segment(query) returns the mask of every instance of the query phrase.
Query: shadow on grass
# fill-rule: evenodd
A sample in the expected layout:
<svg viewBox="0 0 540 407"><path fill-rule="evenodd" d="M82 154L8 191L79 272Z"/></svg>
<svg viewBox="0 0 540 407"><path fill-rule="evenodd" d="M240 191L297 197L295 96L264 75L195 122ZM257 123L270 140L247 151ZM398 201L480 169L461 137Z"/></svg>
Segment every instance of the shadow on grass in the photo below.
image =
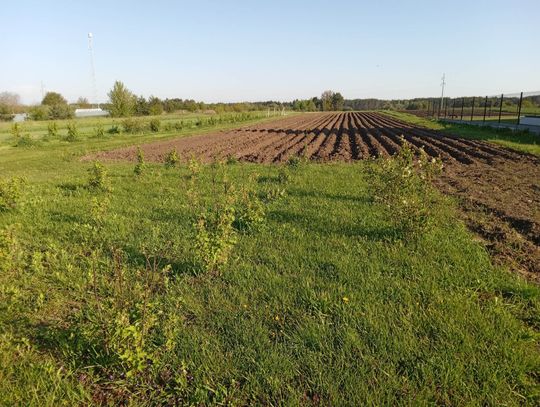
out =
<svg viewBox="0 0 540 407"><path fill-rule="evenodd" d="M312 198L318 200L322 198L337 201L349 202L362 203L372 203L373 199L368 196L357 196L349 194L337 194L327 193L319 191L311 191L300 189L292 189L288 191L288 195L300 198Z"/></svg>
<svg viewBox="0 0 540 407"><path fill-rule="evenodd" d="M283 210L275 210L268 213L269 220L284 224L289 224L302 227L308 231L326 237L334 235L339 235L347 237L363 237L373 241L394 241L398 233L395 228L388 226L367 227L359 224L340 224L336 222L324 222L320 219L316 219L304 215L300 213Z"/></svg>

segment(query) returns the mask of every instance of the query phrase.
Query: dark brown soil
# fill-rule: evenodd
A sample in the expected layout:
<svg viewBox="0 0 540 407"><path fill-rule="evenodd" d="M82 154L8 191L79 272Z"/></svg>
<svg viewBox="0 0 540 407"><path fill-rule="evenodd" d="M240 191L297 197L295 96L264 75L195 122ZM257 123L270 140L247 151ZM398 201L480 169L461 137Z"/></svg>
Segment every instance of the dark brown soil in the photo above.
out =
<svg viewBox="0 0 540 407"><path fill-rule="evenodd" d="M231 156L244 161L268 163L282 162L296 155L323 162L332 161L352 161L380 155L391 156L399 150L402 136L416 148L423 147L429 155L440 157L446 166L437 185L442 191L458 198L465 220L470 228L482 238L496 261L508 265L514 270L540 282L540 160L533 156L517 152L484 142L464 139L411 125L383 114L362 112L342 113L318 113L291 117L233 130L152 143L141 146L148 161L160 162L171 149L175 148L180 156L187 160L192 154L205 161ZM96 154L84 159L115 160L136 160L136 147L130 147Z"/></svg>

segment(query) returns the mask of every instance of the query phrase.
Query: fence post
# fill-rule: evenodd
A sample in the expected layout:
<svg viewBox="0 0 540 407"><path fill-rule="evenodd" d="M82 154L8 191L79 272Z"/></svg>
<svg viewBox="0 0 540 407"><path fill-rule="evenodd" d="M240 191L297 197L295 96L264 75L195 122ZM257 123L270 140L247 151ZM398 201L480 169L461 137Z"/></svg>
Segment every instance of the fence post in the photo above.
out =
<svg viewBox="0 0 540 407"><path fill-rule="evenodd" d="M454 121L455 117L455 105L456 101L454 98L452 106L452 118Z"/></svg>
<svg viewBox="0 0 540 407"><path fill-rule="evenodd" d="M504 94L501 94L501 98L499 112L498 122L500 125L501 120L501 116L502 112L503 102Z"/></svg>
<svg viewBox="0 0 540 407"><path fill-rule="evenodd" d="M523 92L520 93L520 98L519 102L518 111L517 125L521 124L520 123L521 108L522 106Z"/></svg>
<svg viewBox="0 0 540 407"><path fill-rule="evenodd" d="M464 105L464 97L462 97L461 115L460 121L463 121Z"/></svg>
<svg viewBox="0 0 540 407"><path fill-rule="evenodd" d="M470 120L471 122L473 121L474 111L475 97L473 97L472 102L471 118Z"/></svg>
<svg viewBox="0 0 540 407"><path fill-rule="evenodd" d="M485 124L486 114L487 108L487 104L488 98L486 95L485 100L484 108L483 119L483 124Z"/></svg>

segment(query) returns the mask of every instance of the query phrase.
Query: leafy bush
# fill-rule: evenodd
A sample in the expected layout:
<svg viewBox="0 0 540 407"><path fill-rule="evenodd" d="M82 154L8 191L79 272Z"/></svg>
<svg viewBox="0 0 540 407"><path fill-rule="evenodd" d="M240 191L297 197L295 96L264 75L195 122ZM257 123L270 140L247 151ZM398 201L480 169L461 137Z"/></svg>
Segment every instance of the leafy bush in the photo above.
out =
<svg viewBox="0 0 540 407"><path fill-rule="evenodd" d="M95 137L98 138L103 138L105 136L105 132L103 127L101 124L97 126L95 130Z"/></svg>
<svg viewBox="0 0 540 407"><path fill-rule="evenodd" d="M144 126L143 122L139 119L133 118L127 118L122 121L122 126L124 131L131 134L142 133L144 130Z"/></svg>
<svg viewBox="0 0 540 407"><path fill-rule="evenodd" d="M237 157L231 154L230 153L227 157L226 162L227 165L233 165L238 163L238 161Z"/></svg>
<svg viewBox="0 0 540 407"><path fill-rule="evenodd" d="M52 138L50 139L58 137L58 130L56 122L53 121L48 124L47 133L47 137Z"/></svg>
<svg viewBox="0 0 540 407"><path fill-rule="evenodd" d="M161 123L159 119L155 118L153 119L151 119L149 123L150 130L153 132L159 132L161 125Z"/></svg>
<svg viewBox="0 0 540 407"><path fill-rule="evenodd" d="M107 131L107 133L112 134L120 134L121 132L121 130L119 126L117 125L112 125Z"/></svg>
<svg viewBox="0 0 540 407"><path fill-rule="evenodd" d="M189 159L188 164L188 168L190 176L192 179L197 176L200 172L201 168L201 164L193 154Z"/></svg>
<svg viewBox="0 0 540 407"><path fill-rule="evenodd" d="M17 139L18 138L22 136L22 126L18 123L14 123L11 127L11 133L13 137Z"/></svg>
<svg viewBox="0 0 540 407"><path fill-rule="evenodd" d="M281 167L278 172L278 176L277 178L279 183L283 184L287 184L290 181L291 177L290 171L289 171L287 167Z"/></svg>
<svg viewBox="0 0 540 407"><path fill-rule="evenodd" d="M69 105L65 104L55 104L49 106L48 118L51 119L69 119L73 118L74 114L73 110Z"/></svg>
<svg viewBox="0 0 540 407"><path fill-rule="evenodd" d="M49 118L49 110L50 110L49 106L43 105L39 106L35 106L29 109L29 117L33 120L39 121L40 120L48 120Z"/></svg>
<svg viewBox="0 0 540 407"><path fill-rule="evenodd" d="M297 169L300 165L302 161L301 157L300 157L296 155L292 155L287 161L287 166L293 169Z"/></svg>
<svg viewBox="0 0 540 407"><path fill-rule="evenodd" d="M165 160L165 167L168 168L174 168L179 162L179 157L176 149L173 149L166 155Z"/></svg>
<svg viewBox="0 0 540 407"><path fill-rule="evenodd" d="M70 122L67 126L67 134L65 138L65 141L72 142L74 142L78 140L79 136L78 128L74 122Z"/></svg>
<svg viewBox="0 0 540 407"><path fill-rule="evenodd" d="M144 159L144 155L140 147L137 147L137 162L134 169L134 172L136 176L141 176L143 173L146 167L145 161Z"/></svg>
<svg viewBox="0 0 540 407"><path fill-rule="evenodd" d="M375 201L386 206L389 219L393 224L398 237L409 237L414 238L428 229L434 217L433 212L435 195L431 183L434 178L443 168L440 159L431 158L420 148L418 159L416 161L413 147L402 138L402 148L398 154L390 158L380 158L375 161L372 170L372 180Z"/></svg>
<svg viewBox="0 0 540 407"><path fill-rule="evenodd" d="M11 210L17 207L18 204L22 195L21 190L24 184L24 180L20 178L13 178L8 180L4 180L0 179L0 212Z"/></svg>
<svg viewBox="0 0 540 407"><path fill-rule="evenodd" d="M212 273L219 273L221 269L227 262L237 239L233 223L235 219L235 209L231 202L223 200L213 208L208 209L200 214L195 225L196 232L195 245L196 254L197 258L205 270Z"/></svg>
<svg viewBox="0 0 540 407"><path fill-rule="evenodd" d="M29 134L24 134L17 138L15 146L24 148L27 147L32 147L36 145L38 143L34 140L33 140Z"/></svg>
<svg viewBox="0 0 540 407"><path fill-rule="evenodd" d="M253 186L253 177L251 180L240 189L235 207L235 218L234 225L238 230L245 231L251 231L263 223L266 213L266 209L263 203L259 198Z"/></svg>
<svg viewBox="0 0 540 407"><path fill-rule="evenodd" d="M88 173L89 171L88 187L92 189L98 189L104 191L109 191L110 189L108 178L108 173L106 169L100 162L97 161L93 163L92 167L89 168Z"/></svg>

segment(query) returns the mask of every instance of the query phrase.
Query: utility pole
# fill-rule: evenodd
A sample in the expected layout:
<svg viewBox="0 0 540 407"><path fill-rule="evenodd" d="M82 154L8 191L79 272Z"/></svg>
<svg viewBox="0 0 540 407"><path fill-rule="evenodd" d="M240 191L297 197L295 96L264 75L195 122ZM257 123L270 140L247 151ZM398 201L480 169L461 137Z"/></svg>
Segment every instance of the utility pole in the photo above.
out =
<svg viewBox="0 0 540 407"><path fill-rule="evenodd" d="M446 84L445 79L445 73L443 73L441 85L442 90L441 93L441 98L440 107L439 111L441 111L443 107L444 99L444 89Z"/></svg>
<svg viewBox="0 0 540 407"><path fill-rule="evenodd" d="M44 85L42 80L41 82L41 91L42 101L44 98Z"/></svg>

